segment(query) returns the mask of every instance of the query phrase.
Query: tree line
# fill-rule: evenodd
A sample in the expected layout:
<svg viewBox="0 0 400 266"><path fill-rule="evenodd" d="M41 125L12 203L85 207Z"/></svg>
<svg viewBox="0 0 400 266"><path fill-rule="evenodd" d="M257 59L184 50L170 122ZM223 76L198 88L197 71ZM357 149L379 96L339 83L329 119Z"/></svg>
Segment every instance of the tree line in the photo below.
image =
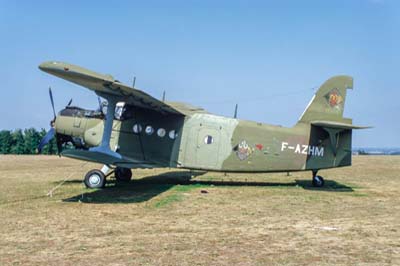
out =
<svg viewBox="0 0 400 266"><path fill-rule="evenodd" d="M42 129L39 131L34 128L28 128L30 129L2 130L0 132L0 154L37 154L37 148L41 140L46 134L46 130ZM42 151L43 154L57 154L57 146L54 137L49 143L49 144L44 147Z"/></svg>

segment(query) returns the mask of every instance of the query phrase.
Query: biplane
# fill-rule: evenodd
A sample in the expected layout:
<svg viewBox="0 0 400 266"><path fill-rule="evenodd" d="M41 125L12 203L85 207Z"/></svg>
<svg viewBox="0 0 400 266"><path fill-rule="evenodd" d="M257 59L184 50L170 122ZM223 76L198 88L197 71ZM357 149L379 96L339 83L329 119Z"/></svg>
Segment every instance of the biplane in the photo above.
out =
<svg viewBox="0 0 400 266"><path fill-rule="evenodd" d="M55 136L60 155L71 158L104 164L102 168L89 171L84 178L85 185L89 188L103 188L106 183L106 177L113 173L118 181L129 181L133 175L131 169L163 167L225 172L277 172L310 171L312 175L312 184L317 187L324 186L324 178L316 174L321 169L350 166L352 161L352 131L356 129L367 128L353 125L351 119L344 118L343 114L347 90L353 88L353 79L349 76L336 76L329 79L318 89L296 124L292 127L283 127L211 114L201 108L187 104L156 99L140 89L122 83L111 76L97 73L75 65L59 62L44 62L38 67L43 71L89 89L107 102L102 102L98 110L88 110L69 104L56 115L51 90L50 95L54 115L50 129L39 145L39 151ZM76 149L61 149L65 143L72 143Z"/></svg>

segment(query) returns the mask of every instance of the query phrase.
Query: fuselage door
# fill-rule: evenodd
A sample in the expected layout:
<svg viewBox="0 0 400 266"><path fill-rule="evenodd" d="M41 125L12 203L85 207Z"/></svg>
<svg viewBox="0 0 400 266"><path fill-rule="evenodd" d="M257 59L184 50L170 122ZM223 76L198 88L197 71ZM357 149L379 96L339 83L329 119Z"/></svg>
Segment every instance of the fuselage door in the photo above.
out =
<svg viewBox="0 0 400 266"><path fill-rule="evenodd" d="M206 168L216 168L219 163L219 147L221 142L220 137L220 130L212 128L207 127L203 127L199 129L197 137L196 158L196 163L199 167Z"/></svg>

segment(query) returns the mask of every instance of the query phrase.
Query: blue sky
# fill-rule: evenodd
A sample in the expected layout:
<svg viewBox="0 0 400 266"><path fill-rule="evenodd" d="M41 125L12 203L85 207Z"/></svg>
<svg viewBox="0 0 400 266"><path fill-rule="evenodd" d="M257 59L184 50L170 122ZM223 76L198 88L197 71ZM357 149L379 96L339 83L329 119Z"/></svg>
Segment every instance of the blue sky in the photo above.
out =
<svg viewBox="0 0 400 266"><path fill-rule="evenodd" d="M400 66L400 2L387 0L305 1L112 1L106 3L99 1L0 1L0 77L2 84L0 101L1 129L9 129L30 127L47 128L52 115L47 88L52 85L57 110L62 109L71 97L76 105L95 109L98 101L92 92L39 71L37 67L42 61L55 60L77 64L99 72L111 74L121 82L132 83L133 75L137 77L136 85L155 97L161 97L163 90L167 91L167 100L183 101L202 106L208 111L227 116L233 116L235 102L239 104L239 118L289 126L294 125L318 86L333 75L346 74L355 77L354 90L348 93L345 116L353 118L353 123L359 125L373 125L373 129L354 132L354 146L387 147L400 146L400 92L399 88Z"/></svg>

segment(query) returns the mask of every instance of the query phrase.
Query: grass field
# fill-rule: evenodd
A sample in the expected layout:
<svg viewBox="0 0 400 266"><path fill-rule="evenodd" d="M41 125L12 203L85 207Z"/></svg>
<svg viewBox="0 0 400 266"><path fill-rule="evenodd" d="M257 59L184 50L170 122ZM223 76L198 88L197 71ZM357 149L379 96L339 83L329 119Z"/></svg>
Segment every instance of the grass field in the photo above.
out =
<svg viewBox="0 0 400 266"><path fill-rule="evenodd" d="M321 171L326 181L325 189L315 189L311 187L311 173L249 174L193 173L171 169L138 170L134 172L135 180L127 184L116 184L111 180L105 190L86 190L82 183L82 175L98 165L52 156L0 156L0 265L344 265L400 265L400 156L355 156L352 167ZM67 177L66 182L52 193L52 197L45 195Z"/></svg>

